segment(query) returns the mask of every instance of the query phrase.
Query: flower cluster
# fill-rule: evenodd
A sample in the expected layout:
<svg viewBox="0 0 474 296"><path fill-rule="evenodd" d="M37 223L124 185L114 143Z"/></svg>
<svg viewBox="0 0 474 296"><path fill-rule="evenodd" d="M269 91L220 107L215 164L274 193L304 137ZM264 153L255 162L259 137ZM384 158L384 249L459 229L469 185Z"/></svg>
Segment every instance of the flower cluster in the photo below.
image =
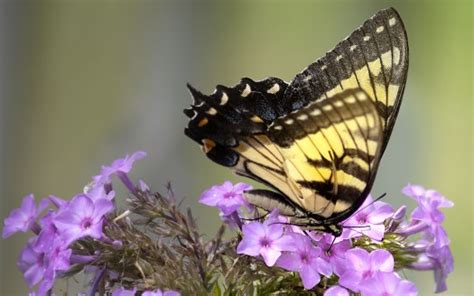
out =
<svg viewBox="0 0 474 296"><path fill-rule="evenodd" d="M237 247L237 253L262 258L266 266L277 266L285 270L298 273L305 290L320 289L327 296L358 294L367 295L417 295L417 290L414 284L400 276L399 271L404 268L419 270L434 270L436 285L435 292L446 291L445 281L448 274L453 271L453 260L449 246L449 240L442 224L444 216L440 208L453 206L453 203L437 192L415 185L407 185L402 192L416 201L418 206L412 211L409 221L405 219L406 213L406 205L395 211L389 204L379 201L375 201L369 196L357 212L342 223L344 233L337 238L330 234L307 230L292 225L274 209L264 222L255 221L247 222L253 219L240 219L242 238ZM240 207L250 207L242 194L246 187L242 182L233 187L229 181L222 185L213 187L203 193L200 201L204 204L217 207L225 217L241 216ZM235 226L235 217L231 222Z"/></svg>
<svg viewBox="0 0 474 296"><path fill-rule="evenodd" d="M78 295L106 294L116 296L142 295L147 296L177 296L178 290L187 295L265 295L277 292L287 295L315 295L340 296L357 294L366 295L417 295L415 284L400 276L401 269L434 270L436 292L446 291L446 278L453 270L453 259L450 249L450 241L442 224L445 218L440 208L452 207L453 203L437 192L417 185L408 185L401 191L416 202L416 208L408 215L406 205L395 210L388 204L368 197L357 212L341 223L343 230L339 237L293 225L290 219L280 215L276 209L265 215L251 206L243 195L251 186L240 182L235 185L229 182L211 187L202 194L199 202L219 209L223 224L213 238L205 241L190 210L182 212L169 184L167 195L154 192L141 180L137 185L128 177L134 162L144 157L146 153L138 152L102 167L100 172L82 192L67 200L52 195L35 203L33 195L27 195L18 209L13 210L4 223L3 238L18 232L33 232L20 254L18 266L31 290L30 295L51 295L56 281L82 272L93 275L87 292ZM128 190L127 209L121 212L116 205L116 192L112 183L115 176ZM238 232L228 240L223 239L226 225Z"/></svg>
<svg viewBox="0 0 474 296"><path fill-rule="evenodd" d="M84 255L77 251L79 245L88 240L97 241L118 249L123 242L109 238L104 232L105 225L111 223L111 214L115 209L115 193L112 186L112 176L117 176L132 193L137 191L137 187L133 184L128 175L135 161L144 157L145 152L137 152L129 156L116 160L109 166L103 166L100 173L94 177L92 183L81 192L67 201L53 195L43 199L36 205L32 194L25 196L19 209L14 209L4 223L2 238L8 237L17 232L26 232L31 231L34 235L28 241L21 253L18 263L19 269L23 272L25 280L31 289L38 285L37 295L46 295L53 287L56 279L63 276L74 266L80 265L86 266L97 261L100 254ZM159 290L146 292L141 295L178 295L175 291L163 293ZM123 289L114 291L113 295L135 295L135 293ZM97 287L93 285L89 295L93 295Z"/></svg>

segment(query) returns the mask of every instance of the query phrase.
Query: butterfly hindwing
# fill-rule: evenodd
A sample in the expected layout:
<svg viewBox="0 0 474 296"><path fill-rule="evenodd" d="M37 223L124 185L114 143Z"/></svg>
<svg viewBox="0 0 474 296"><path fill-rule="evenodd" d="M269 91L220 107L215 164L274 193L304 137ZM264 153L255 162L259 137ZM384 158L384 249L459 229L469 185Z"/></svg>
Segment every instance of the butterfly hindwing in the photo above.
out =
<svg viewBox="0 0 474 296"><path fill-rule="evenodd" d="M348 89L325 100L314 102L301 109L275 121L267 133L269 137L278 147L284 159L283 168L289 185L296 193L297 198L292 198L292 201L308 212L327 218L344 211L365 197L362 193L371 185L378 165L383 132L381 119L375 105L366 92L360 89Z"/></svg>

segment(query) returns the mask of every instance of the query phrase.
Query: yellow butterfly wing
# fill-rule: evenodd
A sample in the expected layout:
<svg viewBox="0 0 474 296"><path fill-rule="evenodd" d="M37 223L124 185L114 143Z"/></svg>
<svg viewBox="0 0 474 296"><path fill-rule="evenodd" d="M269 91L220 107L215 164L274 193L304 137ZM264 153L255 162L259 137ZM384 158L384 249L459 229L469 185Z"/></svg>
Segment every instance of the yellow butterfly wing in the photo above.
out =
<svg viewBox="0 0 474 296"><path fill-rule="evenodd" d="M208 157L219 164L233 168L239 174L259 181L273 188L275 192L260 190L252 191L248 196L254 204L268 210L277 207L289 215L311 215L321 220L337 223L355 211L365 199L372 185L380 159L386 146L398 112L405 83L408 64L408 46L403 23L394 9L387 9L379 12L323 57L309 66L289 84L277 78L268 78L262 81L255 81L245 78L235 87L217 86L213 95L207 96L189 86L195 102L185 112L191 119L184 133L200 144Z"/></svg>

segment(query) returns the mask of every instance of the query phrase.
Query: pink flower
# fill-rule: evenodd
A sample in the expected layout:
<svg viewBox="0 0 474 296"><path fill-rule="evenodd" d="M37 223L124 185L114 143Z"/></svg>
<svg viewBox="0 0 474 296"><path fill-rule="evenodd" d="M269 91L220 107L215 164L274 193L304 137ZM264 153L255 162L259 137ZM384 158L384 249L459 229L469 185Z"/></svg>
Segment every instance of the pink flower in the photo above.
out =
<svg viewBox="0 0 474 296"><path fill-rule="evenodd" d="M32 230L35 226L36 220L41 211L45 209L47 205L47 201L45 200L41 201L38 208L36 207L33 194L29 194L23 198L20 208L15 209L11 211L10 215L4 220L4 227L2 235L3 238L6 238L17 232L27 232L28 230ZM33 230L38 231L38 228Z"/></svg>
<svg viewBox="0 0 474 296"><path fill-rule="evenodd" d="M348 250L345 255L346 261L346 269L340 276L339 284L354 291L359 292L362 282L370 278L371 278L379 272L392 272L394 267L394 260L392 256L388 251L381 249L373 251L369 254L367 251L360 248L353 248L355 249Z"/></svg>
<svg viewBox="0 0 474 296"><path fill-rule="evenodd" d="M146 155L146 153L142 151L138 151L130 155L132 156L127 155L123 158L117 159L109 166L103 166L99 175L93 177L94 182L94 186L100 186L104 185L106 186L111 183L111 179L112 175L116 175L129 190L134 193L136 191L136 187L133 183L128 176L128 174L131 170L135 161L144 158ZM109 190L106 190L108 194Z"/></svg>
<svg viewBox="0 0 474 296"><path fill-rule="evenodd" d="M390 272L381 272L376 274L371 278L366 281L361 286L362 295L367 296L417 296L417 290L414 284L406 280L402 280L396 273Z"/></svg>
<svg viewBox="0 0 474 296"><path fill-rule="evenodd" d="M319 283L320 279L320 274L322 274L329 277L332 273L331 265L321 258L322 251L321 248L315 246L310 238L306 236L294 233L289 235L293 238L295 249L293 252L284 252L275 264L281 267L294 272L298 272L303 283L304 289L311 289Z"/></svg>
<svg viewBox="0 0 474 296"><path fill-rule="evenodd" d="M205 191L200 197L199 202L208 206L217 207L221 211L224 216L228 216L235 212L242 206L250 207L250 206L243 196L243 192L252 188L250 185L243 183L238 183L234 186L230 181L226 181L221 185L216 185Z"/></svg>
<svg viewBox="0 0 474 296"><path fill-rule="evenodd" d="M282 253L282 251L291 251L295 249L292 237L284 234L284 229L280 221L278 221L278 210L273 210L268 219L262 223L258 222L253 222L243 225L243 237L237 248L237 253L253 256L262 256L267 266L273 266Z"/></svg>
<svg viewBox="0 0 474 296"><path fill-rule="evenodd" d="M324 292L324 296L350 296L348 291L344 288L340 286L336 285L331 287Z"/></svg>
<svg viewBox="0 0 474 296"><path fill-rule="evenodd" d="M369 195L364 202L358 211L342 223L344 227L357 226L355 230L349 228L345 228L339 240L357 237L364 235L378 241L382 240L384 235L385 230L384 221L393 215L393 209L389 204L379 201L374 202L371 196Z"/></svg>
<svg viewBox="0 0 474 296"><path fill-rule="evenodd" d="M54 219L54 224L65 241L67 245L80 238L88 236L98 239L102 237L102 225L104 216L114 208L113 203L107 199L101 199L94 202L88 197L85 195L81 194L74 197L65 208L60 211Z"/></svg>

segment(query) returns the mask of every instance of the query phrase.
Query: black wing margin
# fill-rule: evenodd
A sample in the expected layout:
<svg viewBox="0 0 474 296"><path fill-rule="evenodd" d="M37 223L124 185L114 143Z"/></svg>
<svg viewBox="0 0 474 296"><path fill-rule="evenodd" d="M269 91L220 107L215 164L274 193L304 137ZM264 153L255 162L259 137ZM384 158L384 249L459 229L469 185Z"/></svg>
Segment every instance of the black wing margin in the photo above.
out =
<svg viewBox="0 0 474 296"><path fill-rule="evenodd" d="M290 110L297 110L313 101L326 99L336 93L341 92L345 89L358 87L366 91L375 102L378 111L382 117L384 128L383 151L387 145L400 105L405 85L408 66L408 44L407 37L403 22L395 9L389 8L378 12L350 35L324 56L313 63L296 76L287 88L283 97L285 109Z"/></svg>

